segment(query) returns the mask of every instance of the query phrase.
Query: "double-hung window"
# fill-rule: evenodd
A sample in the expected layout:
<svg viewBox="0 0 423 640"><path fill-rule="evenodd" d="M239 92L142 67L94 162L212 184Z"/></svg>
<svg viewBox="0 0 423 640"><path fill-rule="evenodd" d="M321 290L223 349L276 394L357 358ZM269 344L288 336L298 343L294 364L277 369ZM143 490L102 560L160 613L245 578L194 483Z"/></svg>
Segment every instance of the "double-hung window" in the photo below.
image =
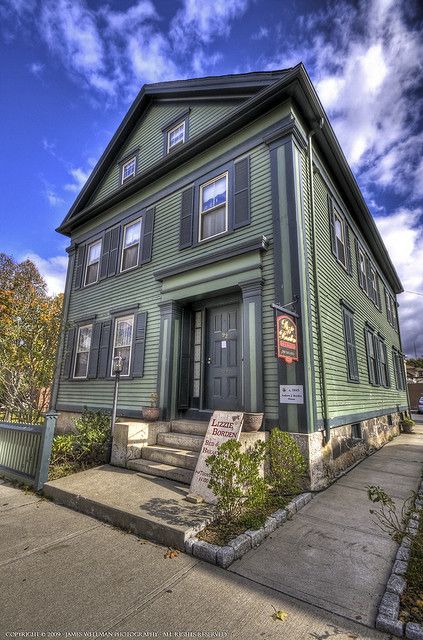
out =
<svg viewBox="0 0 423 640"><path fill-rule="evenodd" d="M142 219L139 219L124 226L123 242L121 268L121 271L125 271L133 268L138 265L139 257L141 234Z"/></svg>
<svg viewBox="0 0 423 640"><path fill-rule="evenodd" d="M200 186L199 225L199 242L214 237L226 232L228 229L228 173L225 173L205 183Z"/></svg>
<svg viewBox="0 0 423 640"><path fill-rule="evenodd" d="M368 294L367 273L366 257L361 247L358 247L357 254L358 258L359 280L360 285L363 290Z"/></svg>
<svg viewBox="0 0 423 640"><path fill-rule="evenodd" d="M95 283L98 279L99 275L99 269L101 250L101 240L99 240L89 245L88 244L85 278L85 286Z"/></svg>
<svg viewBox="0 0 423 640"><path fill-rule="evenodd" d="M122 369L121 376L128 376L130 373L130 368L133 338L134 316L130 316L120 317L116 318L114 332L113 346L111 366L111 375L113 375L113 366L114 358L121 356L123 368Z"/></svg>
<svg viewBox="0 0 423 640"><path fill-rule="evenodd" d="M379 363L379 350L377 338L373 331L369 327L365 327L365 336L368 366L369 380L370 384L377 386L380 384Z"/></svg>
<svg viewBox="0 0 423 640"><path fill-rule="evenodd" d="M87 324L89 325L79 326L78 331L74 367L74 378L82 379L87 377L92 334L92 324Z"/></svg>
<svg viewBox="0 0 423 640"><path fill-rule="evenodd" d="M334 221L335 243L336 256L341 263L346 267L345 233L345 223L343 217L334 209Z"/></svg>
<svg viewBox="0 0 423 640"><path fill-rule="evenodd" d="M167 132L167 152L168 152L175 147L185 142L186 128L185 120L179 123Z"/></svg>
<svg viewBox="0 0 423 640"><path fill-rule="evenodd" d="M136 156L134 156L128 160L121 165L121 184L122 184L129 179L135 176L136 170Z"/></svg>
<svg viewBox="0 0 423 640"><path fill-rule="evenodd" d="M405 390L406 386L406 380L404 368L404 362L402 354L398 350L393 347L392 352L394 370L395 374L396 384L396 388L399 390Z"/></svg>
<svg viewBox="0 0 423 640"><path fill-rule="evenodd" d="M385 342L380 336L378 340L379 352L379 359L380 381L381 385L385 387L390 387L389 366L387 356L387 350Z"/></svg>

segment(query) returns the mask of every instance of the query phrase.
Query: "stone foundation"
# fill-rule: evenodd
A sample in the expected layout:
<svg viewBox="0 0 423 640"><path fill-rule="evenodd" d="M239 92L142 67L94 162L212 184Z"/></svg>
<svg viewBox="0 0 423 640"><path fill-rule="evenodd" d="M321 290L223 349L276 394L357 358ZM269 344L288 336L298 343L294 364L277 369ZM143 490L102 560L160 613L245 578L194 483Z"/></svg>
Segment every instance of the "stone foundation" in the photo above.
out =
<svg viewBox="0 0 423 640"><path fill-rule="evenodd" d="M381 447L400 433L399 423L405 414L398 412L345 425L331 429L331 442L325 443L325 434L322 430L311 434L292 434L309 464L309 478L311 490L319 490L325 488L343 471Z"/></svg>

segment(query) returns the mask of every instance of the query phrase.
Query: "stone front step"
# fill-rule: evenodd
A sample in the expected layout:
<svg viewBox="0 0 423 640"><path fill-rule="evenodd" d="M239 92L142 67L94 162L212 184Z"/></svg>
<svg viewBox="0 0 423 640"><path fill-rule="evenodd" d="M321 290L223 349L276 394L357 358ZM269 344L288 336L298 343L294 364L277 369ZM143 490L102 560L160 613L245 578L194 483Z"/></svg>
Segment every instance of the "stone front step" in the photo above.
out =
<svg viewBox="0 0 423 640"><path fill-rule="evenodd" d="M143 447L141 454L141 458L147 460L177 467L194 470L198 459L198 452L187 450L178 449L156 445Z"/></svg>
<svg viewBox="0 0 423 640"><path fill-rule="evenodd" d="M205 436L208 426L208 422L192 421L188 421L178 420L176 421L172 421L171 426L171 432L175 433L179 433Z"/></svg>
<svg viewBox="0 0 423 640"><path fill-rule="evenodd" d="M157 476L165 478L189 485L191 481L194 472L193 470L143 459L137 459L127 461L127 468L145 474Z"/></svg>
<svg viewBox="0 0 423 640"><path fill-rule="evenodd" d="M201 451L204 439L204 435L196 435L181 433L176 433L173 432L169 433L159 433L157 437L157 444L160 445L171 448L193 451L197 452Z"/></svg>

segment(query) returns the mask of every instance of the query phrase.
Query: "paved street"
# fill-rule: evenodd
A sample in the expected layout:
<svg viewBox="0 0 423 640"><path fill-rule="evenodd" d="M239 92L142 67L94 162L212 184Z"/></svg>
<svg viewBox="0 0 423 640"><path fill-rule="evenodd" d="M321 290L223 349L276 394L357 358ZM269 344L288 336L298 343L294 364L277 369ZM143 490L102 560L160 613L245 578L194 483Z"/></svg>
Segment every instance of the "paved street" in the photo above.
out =
<svg viewBox="0 0 423 640"><path fill-rule="evenodd" d="M177 637L177 632L219 632L229 638L338 639L381 639L389 637L366 626L382 589L396 547L376 533L368 518L368 503L362 499L363 487L359 482L377 482L391 488L399 498L417 481L422 454L423 436L401 436L319 496L290 522L273 534L262 546L246 555L228 571L204 563L182 553L175 558L164 558L166 548L143 541L84 515L67 509L3 483L0 488L0 638L7 638L11 632L54 632L56 637L69 637L76 632L119 632L121 637L148 637ZM273 620L274 608L288 613L285 621ZM353 621L361 611L360 623Z"/></svg>

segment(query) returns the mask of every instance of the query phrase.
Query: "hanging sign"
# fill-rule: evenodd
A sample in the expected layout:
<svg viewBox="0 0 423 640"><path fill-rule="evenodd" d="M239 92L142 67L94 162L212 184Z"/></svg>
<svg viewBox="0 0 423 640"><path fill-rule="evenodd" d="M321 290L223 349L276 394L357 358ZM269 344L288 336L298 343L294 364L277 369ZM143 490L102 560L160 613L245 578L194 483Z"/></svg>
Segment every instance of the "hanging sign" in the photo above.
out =
<svg viewBox="0 0 423 640"><path fill-rule="evenodd" d="M298 361L298 349L297 326L294 318L287 315L278 315L276 318L276 333L277 353L277 357L282 359L291 364L294 361Z"/></svg>
<svg viewBox="0 0 423 640"><path fill-rule="evenodd" d="M214 411L209 423L191 483L190 492L193 496L199 496L203 498L205 502L213 504L217 501L215 496L208 486L210 478L210 470L206 462L208 457L217 453L217 447L230 439L239 439L244 419L244 414L240 412Z"/></svg>

